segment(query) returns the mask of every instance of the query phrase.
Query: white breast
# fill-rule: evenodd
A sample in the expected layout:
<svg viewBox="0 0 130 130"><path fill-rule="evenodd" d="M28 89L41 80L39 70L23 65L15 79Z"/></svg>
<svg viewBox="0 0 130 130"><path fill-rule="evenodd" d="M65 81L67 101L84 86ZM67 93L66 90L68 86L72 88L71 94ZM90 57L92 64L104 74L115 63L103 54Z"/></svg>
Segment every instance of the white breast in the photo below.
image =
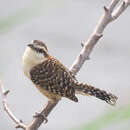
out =
<svg viewBox="0 0 130 130"><path fill-rule="evenodd" d="M46 60L47 60L46 56L45 58L43 54L38 53L30 48L31 47L27 47L24 53L23 58L23 69L25 74L29 79L30 77L30 70L35 66L45 61Z"/></svg>

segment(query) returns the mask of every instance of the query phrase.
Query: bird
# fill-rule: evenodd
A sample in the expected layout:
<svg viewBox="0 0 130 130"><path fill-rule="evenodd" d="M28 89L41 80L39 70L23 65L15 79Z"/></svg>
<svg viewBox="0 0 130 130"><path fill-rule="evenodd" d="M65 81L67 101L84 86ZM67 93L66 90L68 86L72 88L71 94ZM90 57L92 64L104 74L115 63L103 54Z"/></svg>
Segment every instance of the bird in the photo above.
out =
<svg viewBox="0 0 130 130"><path fill-rule="evenodd" d="M23 59L23 70L25 75L31 80L34 85L42 94L48 98L48 100L54 101L57 100L61 100L63 96L64 97L67 98L75 102L78 102L78 97L77 99L76 94L80 94L89 96L93 96L106 102L111 105L115 105L117 100L117 96L113 95L112 93L108 93L105 91L87 84L88 83L83 83L79 82L73 73L64 65L58 60L49 54L48 48L47 47L45 43L39 40L34 40L28 44L24 52Z"/></svg>

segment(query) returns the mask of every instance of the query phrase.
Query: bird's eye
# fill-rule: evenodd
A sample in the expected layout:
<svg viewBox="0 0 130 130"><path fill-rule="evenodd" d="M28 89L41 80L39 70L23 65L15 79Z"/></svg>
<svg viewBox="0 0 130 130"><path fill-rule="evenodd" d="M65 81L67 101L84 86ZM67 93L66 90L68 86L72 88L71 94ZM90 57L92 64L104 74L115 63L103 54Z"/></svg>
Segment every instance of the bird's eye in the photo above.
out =
<svg viewBox="0 0 130 130"><path fill-rule="evenodd" d="M39 49L38 51L39 53L43 53L43 49Z"/></svg>
<svg viewBox="0 0 130 130"><path fill-rule="evenodd" d="M45 56L46 56L46 52L42 49L38 48L40 49L37 49L37 52L43 54Z"/></svg>

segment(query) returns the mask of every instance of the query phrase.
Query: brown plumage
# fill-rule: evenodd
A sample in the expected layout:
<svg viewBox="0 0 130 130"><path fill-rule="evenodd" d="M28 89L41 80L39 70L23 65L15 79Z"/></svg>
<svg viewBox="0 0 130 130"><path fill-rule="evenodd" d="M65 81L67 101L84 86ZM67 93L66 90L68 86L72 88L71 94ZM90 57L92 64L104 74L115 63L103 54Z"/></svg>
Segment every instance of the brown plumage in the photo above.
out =
<svg viewBox="0 0 130 130"><path fill-rule="evenodd" d="M75 95L75 90L73 86L74 86L73 76L71 74L68 69L63 66L60 62L55 59L51 57L48 57L48 59L42 63L32 68L30 72L32 82L38 86L43 87L43 89L47 90L47 91L52 93L53 94L57 94L59 96L63 96L68 98L76 102L78 101L78 100Z"/></svg>
<svg viewBox="0 0 130 130"><path fill-rule="evenodd" d="M42 42L34 39L33 44L32 44L27 45L30 47L25 51L25 53L23 57L24 68L24 72L27 76L44 95L50 99L54 100L55 99L65 97L72 100L76 102L78 102L78 100L76 96L74 95L77 93L94 96L100 99L105 101L110 104L113 105L116 103L117 97L110 93L108 93L105 91L98 89L86 84L80 83L79 83L75 77L72 72L56 59L49 55L46 45Z"/></svg>

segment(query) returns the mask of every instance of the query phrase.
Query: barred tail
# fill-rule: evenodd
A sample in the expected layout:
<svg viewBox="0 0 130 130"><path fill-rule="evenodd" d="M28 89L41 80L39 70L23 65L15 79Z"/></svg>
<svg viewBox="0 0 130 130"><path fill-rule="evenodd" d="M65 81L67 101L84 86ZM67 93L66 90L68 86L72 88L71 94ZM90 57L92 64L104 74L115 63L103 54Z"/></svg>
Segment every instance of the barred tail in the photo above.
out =
<svg viewBox="0 0 130 130"><path fill-rule="evenodd" d="M116 100L119 99L114 95L110 93L107 93L106 91L98 89L99 88L94 88L93 86L82 83L76 83L76 85L75 89L76 93L79 93L85 95L89 95L94 96L100 99L105 101L109 104L111 105L115 105L116 104Z"/></svg>

